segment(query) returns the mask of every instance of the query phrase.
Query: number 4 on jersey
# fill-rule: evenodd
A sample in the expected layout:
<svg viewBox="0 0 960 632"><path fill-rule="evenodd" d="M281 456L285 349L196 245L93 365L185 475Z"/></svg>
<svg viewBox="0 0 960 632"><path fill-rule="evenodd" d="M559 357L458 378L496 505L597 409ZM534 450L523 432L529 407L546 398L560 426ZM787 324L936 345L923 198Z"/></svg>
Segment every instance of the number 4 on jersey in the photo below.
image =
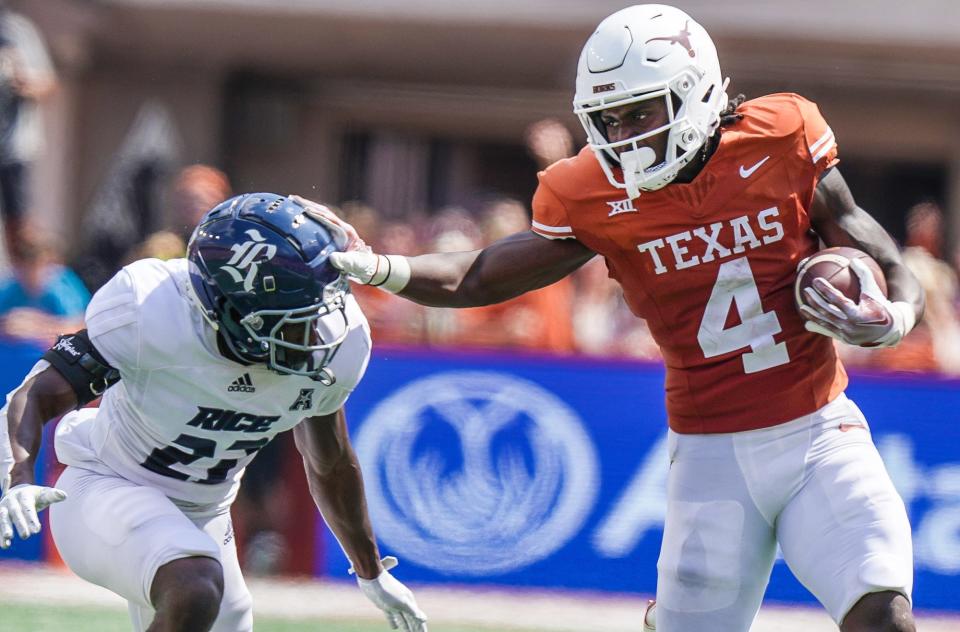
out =
<svg viewBox="0 0 960 632"><path fill-rule="evenodd" d="M747 259L743 257L721 265L698 331L698 340L705 357L710 358L749 347L750 351L743 353L742 358L745 373L754 373L788 363L789 357L785 342L775 343L774 335L783 331L775 312L763 312L759 292ZM724 329L732 303L735 304L741 323Z"/></svg>

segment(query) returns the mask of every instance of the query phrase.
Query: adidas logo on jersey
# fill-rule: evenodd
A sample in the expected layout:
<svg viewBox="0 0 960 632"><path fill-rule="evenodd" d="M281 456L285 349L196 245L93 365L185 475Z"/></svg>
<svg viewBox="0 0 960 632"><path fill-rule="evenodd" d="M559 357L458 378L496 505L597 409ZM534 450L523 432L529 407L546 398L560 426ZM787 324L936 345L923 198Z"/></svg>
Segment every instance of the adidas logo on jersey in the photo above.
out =
<svg viewBox="0 0 960 632"><path fill-rule="evenodd" d="M243 375L235 379L227 388L228 392L237 392L252 393L256 390L248 373L244 373Z"/></svg>

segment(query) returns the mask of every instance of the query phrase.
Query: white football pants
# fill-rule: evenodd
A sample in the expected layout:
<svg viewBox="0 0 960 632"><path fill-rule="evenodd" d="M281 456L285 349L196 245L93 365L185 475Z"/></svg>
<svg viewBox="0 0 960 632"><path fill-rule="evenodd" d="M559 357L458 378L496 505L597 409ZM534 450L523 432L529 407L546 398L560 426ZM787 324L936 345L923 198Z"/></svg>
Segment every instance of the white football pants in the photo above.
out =
<svg viewBox="0 0 960 632"><path fill-rule="evenodd" d="M214 558L222 564L224 579L224 594L213 632L243 632L252 630L252 600L241 574L229 512L192 515L178 507L159 490L135 484L125 479L70 466L63 473L55 485L69 494L67 500L52 506L50 519L52 535L61 556L74 573L86 580L106 588L127 599L134 631L141 632L149 626L154 616L150 598L150 588L157 570L166 563L182 558L200 556Z"/></svg>
<svg viewBox="0 0 960 632"><path fill-rule="evenodd" d="M747 632L757 614L772 568L779 543L784 559L795 576L820 601L838 624L862 596L871 592L896 591L910 599L913 575L911 533L905 507L882 463L861 411L843 395L815 413L771 428L727 434L693 435L669 434L668 506L658 567L657 632Z"/></svg>

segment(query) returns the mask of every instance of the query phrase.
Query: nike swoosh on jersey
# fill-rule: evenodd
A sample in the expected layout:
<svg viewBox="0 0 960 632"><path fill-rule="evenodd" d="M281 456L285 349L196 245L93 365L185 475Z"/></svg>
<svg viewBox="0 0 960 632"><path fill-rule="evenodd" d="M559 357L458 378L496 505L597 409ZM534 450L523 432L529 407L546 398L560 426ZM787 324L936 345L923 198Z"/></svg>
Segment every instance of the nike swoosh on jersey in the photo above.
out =
<svg viewBox="0 0 960 632"><path fill-rule="evenodd" d="M740 166L739 171L740 176L745 179L748 178L768 160L770 157L769 154L749 168L746 168L742 165Z"/></svg>

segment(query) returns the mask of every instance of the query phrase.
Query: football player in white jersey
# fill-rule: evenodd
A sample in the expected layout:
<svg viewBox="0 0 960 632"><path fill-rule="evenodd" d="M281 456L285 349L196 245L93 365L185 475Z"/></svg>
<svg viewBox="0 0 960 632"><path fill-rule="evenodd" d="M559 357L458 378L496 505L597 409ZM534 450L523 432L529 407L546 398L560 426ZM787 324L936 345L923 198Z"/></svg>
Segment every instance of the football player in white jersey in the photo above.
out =
<svg viewBox="0 0 960 632"><path fill-rule="evenodd" d="M37 512L51 505L51 530L61 556L75 573L126 598L135 630L239 632L252 629L251 598L240 573L229 513L245 467L276 434L293 428L314 501L352 563L361 589L385 614L392 627L411 632L427 631L426 618L409 590L389 574L394 558L381 560L366 507L360 470L346 430L343 404L364 373L371 349L368 325L340 273L328 263L329 255L346 246L346 235L313 203L269 194L247 194L230 199L209 212L194 232L185 260L141 260L124 268L94 295L86 313L86 330L61 337L8 398L1 414L0 480L6 479L0 504L0 546L8 547L16 530L22 538L40 532ZM44 423L66 413L56 430L55 453L67 467L53 489L35 484L33 472ZM102 394L100 408L79 408Z"/></svg>

